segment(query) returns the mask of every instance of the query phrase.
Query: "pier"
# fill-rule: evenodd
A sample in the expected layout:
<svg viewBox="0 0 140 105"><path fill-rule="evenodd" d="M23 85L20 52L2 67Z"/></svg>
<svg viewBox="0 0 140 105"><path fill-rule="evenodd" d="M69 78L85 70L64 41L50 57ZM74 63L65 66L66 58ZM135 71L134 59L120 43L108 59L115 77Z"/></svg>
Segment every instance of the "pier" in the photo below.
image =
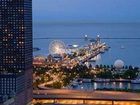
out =
<svg viewBox="0 0 140 105"><path fill-rule="evenodd" d="M83 63L87 61L88 61L93 58L97 56L98 54L103 53L107 50L104 49L108 49L106 45L105 44L105 43L98 45L94 48L93 49L89 49L89 53L82 57L85 59L81 59L80 63L81 62Z"/></svg>
<svg viewBox="0 0 140 105"><path fill-rule="evenodd" d="M37 61L34 57L33 65L38 65L36 66L43 65L48 66L48 64L51 64L51 67L56 68L58 68L64 66L62 67L72 68L74 67L78 64L82 64L91 60L92 59L93 59L99 54L105 53L106 50L107 52L110 47L108 47L108 45L104 43L102 43L99 36L98 35L94 42L89 42L91 43L86 44L86 46L81 46L83 47L79 48L75 51L76 54L77 55L71 58L69 57L64 58L63 56L66 55L68 56L70 54L66 53L64 55L62 54L56 54L60 56L60 58L62 58L61 60L55 61L53 55L49 56L51 57L49 61L48 59L48 62L44 62L44 59L38 57ZM73 56L72 52L71 55L72 56ZM49 57L44 58L46 59Z"/></svg>
<svg viewBox="0 0 140 105"><path fill-rule="evenodd" d="M99 54L101 54L108 50L109 48L105 43L101 43L97 42L95 44L90 46L90 47L87 48L83 48L84 52L84 55L83 56L79 56L74 58L76 61L77 59L79 63L84 63L95 57Z"/></svg>

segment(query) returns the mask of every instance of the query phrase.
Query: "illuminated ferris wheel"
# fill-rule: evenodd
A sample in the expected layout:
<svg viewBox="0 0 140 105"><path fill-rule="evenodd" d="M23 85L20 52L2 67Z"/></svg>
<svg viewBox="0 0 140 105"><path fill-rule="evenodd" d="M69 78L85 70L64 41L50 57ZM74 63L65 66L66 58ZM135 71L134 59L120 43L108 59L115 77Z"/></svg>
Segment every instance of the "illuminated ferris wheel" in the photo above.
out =
<svg viewBox="0 0 140 105"><path fill-rule="evenodd" d="M52 41L49 45L49 53L52 54L61 54L66 53L66 48L65 43L59 40L56 40Z"/></svg>

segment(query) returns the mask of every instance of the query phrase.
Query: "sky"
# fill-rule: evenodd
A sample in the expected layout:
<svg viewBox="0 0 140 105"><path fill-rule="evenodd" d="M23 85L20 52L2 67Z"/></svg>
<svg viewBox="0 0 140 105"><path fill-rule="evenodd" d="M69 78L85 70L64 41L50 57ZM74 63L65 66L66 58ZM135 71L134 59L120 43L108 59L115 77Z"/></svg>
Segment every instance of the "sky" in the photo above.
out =
<svg viewBox="0 0 140 105"><path fill-rule="evenodd" d="M33 18L34 22L96 22L94 23L103 22L140 22L140 0L33 0Z"/></svg>

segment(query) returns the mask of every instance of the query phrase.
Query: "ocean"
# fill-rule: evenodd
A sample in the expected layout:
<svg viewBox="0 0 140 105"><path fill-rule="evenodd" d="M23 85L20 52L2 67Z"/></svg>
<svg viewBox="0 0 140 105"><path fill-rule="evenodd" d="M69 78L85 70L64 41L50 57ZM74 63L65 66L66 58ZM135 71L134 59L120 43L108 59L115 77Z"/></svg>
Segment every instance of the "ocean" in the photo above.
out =
<svg viewBox="0 0 140 105"><path fill-rule="evenodd" d="M89 38L96 38L97 35L100 35L101 39L102 37L101 41L106 43L107 44L111 47L108 51L103 54L101 54L101 57L99 61L98 60L98 64L109 65L114 64L114 62L118 59L120 59L124 61L125 65L130 65L140 67L140 42L140 24L138 23L34 23L33 26L33 47L36 47L42 49L33 53L34 56L38 55L47 56L49 53L49 44L54 40L60 40L64 42L66 46L69 45L73 44L84 45L88 42L84 40L84 36L87 35L88 35Z"/></svg>

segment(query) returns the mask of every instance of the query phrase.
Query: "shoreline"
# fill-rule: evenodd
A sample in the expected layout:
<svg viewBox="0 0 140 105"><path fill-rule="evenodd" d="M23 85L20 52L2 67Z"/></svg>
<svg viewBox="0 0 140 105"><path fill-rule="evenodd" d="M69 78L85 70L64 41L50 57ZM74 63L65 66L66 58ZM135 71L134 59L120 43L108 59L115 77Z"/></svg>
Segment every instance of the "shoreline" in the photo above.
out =
<svg viewBox="0 0 140 105"><path fill-rule="evenodd" d="M99 82L103 82L101 83L108 82L127 82L125 83L130 82L131 84L131 80L125 79L101 79L103 78L92 79L80 78L76 80L79 81L83 81L81 82L86 83ZM140 83L139 82L139 84L140 84Z"/></svg>

